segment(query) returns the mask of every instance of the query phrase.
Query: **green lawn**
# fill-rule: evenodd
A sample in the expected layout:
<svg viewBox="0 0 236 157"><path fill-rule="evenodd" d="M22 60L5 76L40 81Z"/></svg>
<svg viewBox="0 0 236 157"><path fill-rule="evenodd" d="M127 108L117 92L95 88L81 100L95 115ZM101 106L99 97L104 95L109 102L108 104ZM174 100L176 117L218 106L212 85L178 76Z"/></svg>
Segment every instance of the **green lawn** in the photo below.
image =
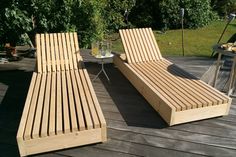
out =
<svg viewBox="0 0 236 157"><path fill-rule="evenodd" d="M212 46L217 43L218 40L226 24L226 21L217 21L205 27L198 29L193 30L187 29L184 30L184 38L185 52L185 56L210 56L212 52ZM170 30L163 34L157 33L160 31L154 31L155 33L156 39L160 48L161 52L164 56L177 55L182 55L181 29L178 30ZM233 21L228 27L221 41L222 42L227 42L227 41L232 35L236 33L236 20ZM123 52L123 47L120 39L113 41L113 51L119 52ZM118 38L118 34L116 34L112 35L116 38Z"/></svg>

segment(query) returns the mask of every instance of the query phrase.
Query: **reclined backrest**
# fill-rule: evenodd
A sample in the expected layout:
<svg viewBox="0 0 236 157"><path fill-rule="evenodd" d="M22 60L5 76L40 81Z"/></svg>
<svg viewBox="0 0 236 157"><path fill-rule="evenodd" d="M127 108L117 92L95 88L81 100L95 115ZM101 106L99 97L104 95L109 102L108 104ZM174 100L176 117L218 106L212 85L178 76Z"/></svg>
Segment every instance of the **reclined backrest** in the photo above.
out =
<svg viewBox="0 0 236 157"><path fill-rule="evenodd" d="M142 28L138 29L127 29L119 30L119 31L124 48L127 58L127 62L130 63L144 62L151 61L161 60L162 59L162 55L161 54L158 46L151 28Z"/></svg>
<svg viewBox="0 0 236 157"><path fill-rule="evenodd" d="M46 34L36 34L36 38L37 58L37 72L42 73L54 71L59 71L77 69L77 63L81 58L81 57L79 53L79 47L78 42L77 33L52 33Z"/></svg>

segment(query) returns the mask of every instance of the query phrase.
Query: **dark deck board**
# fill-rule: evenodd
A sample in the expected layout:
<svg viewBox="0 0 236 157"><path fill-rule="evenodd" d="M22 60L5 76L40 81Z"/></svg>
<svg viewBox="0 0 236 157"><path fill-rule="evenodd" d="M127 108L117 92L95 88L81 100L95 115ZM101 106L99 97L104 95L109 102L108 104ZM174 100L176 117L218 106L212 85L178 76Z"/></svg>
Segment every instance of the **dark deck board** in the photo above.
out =
<svg viewBox="0 0 236 157"><path fill-rule="evenodd" d="M98 79L92 83L104 114L108 127L108 142L96 144L86 146L73 148L44 154L33 155L39 157L96 157L112 157L159 156L171 157L215 156L232 156L236 156L236 100L234 97L229 116L219 117L180 125L169 127L167 125L160 116L147 102L113 64L106 64L105 68L110 78L110 82L107 81L104 75L100 75ZM0 66L0 156L14 157L19 155L16 140L16 135L20 119L35 63L34 59L26 58L19 62L14 62ZM166 57L180 67L200 78L214 61L214 59L199 57ZM93 79L100 69L100 66L95 59L88 55L88 51L83 51L84 60L91 79ZM217 88L221 89L225 84L230 70L221 69L220 78Z"/></svg>

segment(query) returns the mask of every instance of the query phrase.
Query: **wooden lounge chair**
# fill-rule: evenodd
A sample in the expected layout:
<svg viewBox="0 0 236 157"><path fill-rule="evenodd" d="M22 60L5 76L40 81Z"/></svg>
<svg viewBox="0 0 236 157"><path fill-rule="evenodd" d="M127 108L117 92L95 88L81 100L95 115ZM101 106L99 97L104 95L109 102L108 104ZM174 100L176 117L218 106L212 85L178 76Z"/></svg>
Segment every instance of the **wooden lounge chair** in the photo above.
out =
<svg viewBox="0 0 236 157"><path fill-rule="evenodd" d="M106 123L87 72L83 65L82 59L80 55L79 50L77 35L76 33L56 33L52 34L36 34L37 54L37 71L33 73L32 79L30 85L23 112L17 135L17 139L20 155L23 156L66 148L88 144L106 141Z"/></svg>
<svg viewBox="0 0 236 157"><path fill-rule="evenodd" d="M153 33L150 28L144 28L142 29L128 29L119 31L124 48L126 54L123 54L114 58L114 62L120 70L161 116L169 125L173 125L203 119L220 116L228 114L231 102L230 98L207 84L181 69L172 63L162 57Z"/></svg>

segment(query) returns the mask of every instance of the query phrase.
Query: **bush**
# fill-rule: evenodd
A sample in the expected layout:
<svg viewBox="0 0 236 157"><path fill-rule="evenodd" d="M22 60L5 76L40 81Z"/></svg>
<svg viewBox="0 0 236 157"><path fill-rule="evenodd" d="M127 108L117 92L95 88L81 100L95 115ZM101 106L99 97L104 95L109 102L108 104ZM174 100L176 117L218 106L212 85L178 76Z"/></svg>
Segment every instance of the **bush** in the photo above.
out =
<svg viewBox="0 0 236 157"><path fill-rule="evenodd" d="M102 13L105 7L105 0L98 1L94 0L87 0L80 2L74 3L72 10L73 15L72 18L71 22L75 27L80 37L80 44L84 47L89 47L91 42L95 40L100 40L104 38L105 31L106 27L105 26L105 22L102 17Z"/></svg>
<svg viewBox="0 0 236 157"><path fill-rule="evenodd" d="M132 23L139 27L144 27L151 26L155 28L169 29L178 28L180 27L180 8L184 8L185 10L185 19L184 23L187 28L196 28L201 27L208 24L211 21L216 18L216 14L213 12L210 4L210 0L193 0L195 1L189 0L154 0L150 1L140 0L135 4L137 4L132 11L131 15L132 15Z"/></svg>
<svg viewBox="0 0 236 157"><path fill-rule="evenodd" d="M28 13L24 10L20 10L17 5L17 2L15 5L13 2L13 4L1 10L0 20L4 22L1 22L0 29L1 35L0 33L1 39L1 43L5 43L9 42L11 45L15 46L18 40L19 41L20 39L22 34L26 32L28 32L32 30L31 24L31 20L28 15Z"/></svg>
<svg viewBox="0 0 236 157"><path fill-rule="evenodd" d="M204 26L208 24L213 20L217 18L216 14L212 11L210 4L210 0L193 0L195 1L189 0L182 0L184 1L178 0L162 0L160 3L160 11L163 16L162 17L161 21L164 26L168 25L168 28L179 28L180 24L180 8L184 8L185 10L184 21L184 25L188 28L196 28Z"/></svg>
<svg viewBox="0 0 236 157"><path fill-rule="evenodd" d="M13 40L18 41L22 33L29 33L33 38L35 35L35 33L54 32L77 31L80 37L80 41L81 47L88 47L93 40L98 40L103 38L106 27L106 23L103 19L102 14L105 8L106 4L106 0L88 0L84 1L80 0L75 1L67 0L37 0L39 1L31 0L21 0L18 4L17 0L11 1L3 0L6 1L5 6L0 6L0 18L2 22L0 26L1 33L0 34L2 40L4 36L8 41L10 37L16 37L16 35L12 35L11 31L12 32L16 33L18 37ZM5 40L0 41L5 43ZM32 30L33 25L34 25L34 29ZM34 39L31 40L34 41Z"/></svg>
<svg viewBox="0 0 236 157"><path fill-rule="evenodd" d="M161 28L165 30L167 29L174 28L178 28L180 25L180 11L179 0L161 0L158 7L160 11L159 13L160 15L160 20L159 18Z"/></svg>
<svg viewBox="0 0 236 157"><path fill-rule="evenodd" d="M105 20L107 28L110 31L116 31L121 28L127 27L131 23L126 23L124 16L126 10L128 15L130 11L135 4L135 1L133 0L107 0L105 9L103 13L103 17Z"/></svg>
<svg viewBox="0 0 236 157"><path fill-rule="evenodd" d="M159 8L158 6L159 4L159 0L145 1L147 0L136 0L135 6L132 9L130 13L130 20L133 25L139 27L155 27L157 22L156 19L156 17L159 21L159 16L161 14L158 14L158 16L155 16L155 13L158 12Z"/></svg>
<svg viewBox="0 0 236 157"><path fill-rule="evenodd" d="M224 17L230 14L231 13L236 13L236 0L212 0L211 3L212 8L213 6L213 10L214 10L222 17Z"/></svg>

